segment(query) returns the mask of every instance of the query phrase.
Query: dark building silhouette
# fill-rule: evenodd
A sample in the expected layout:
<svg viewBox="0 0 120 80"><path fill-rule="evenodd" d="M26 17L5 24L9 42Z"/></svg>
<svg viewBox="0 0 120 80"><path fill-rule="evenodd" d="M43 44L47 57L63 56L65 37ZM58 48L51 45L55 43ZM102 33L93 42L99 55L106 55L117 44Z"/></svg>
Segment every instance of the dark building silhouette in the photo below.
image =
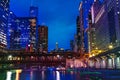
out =
<svg viewBox="0 0 120 80"><path fill-rule="evenodd" d="M84 22L83 9L84 9L83 6L83 2L81 2L79 8L79 16L77 18L77 22L76 20L77 24L77 32L78 44L77 42L78 46L78 52L81 54L83 54L85 49L84 46L85 42L84 41Z"/></svg>
<svg viewBox="0 0 120 80"><path fill-rule="evenodd" d="M74 49L74 40L70 40L70 50L73 51Z"/></svg>
<svg viewBox="0 0 120 80"><path fill-rule="evenodd" d="M44 53L48 52L48 27L43 25L39 25L38 28L38 51L41 52L46 52Z"/></svg>

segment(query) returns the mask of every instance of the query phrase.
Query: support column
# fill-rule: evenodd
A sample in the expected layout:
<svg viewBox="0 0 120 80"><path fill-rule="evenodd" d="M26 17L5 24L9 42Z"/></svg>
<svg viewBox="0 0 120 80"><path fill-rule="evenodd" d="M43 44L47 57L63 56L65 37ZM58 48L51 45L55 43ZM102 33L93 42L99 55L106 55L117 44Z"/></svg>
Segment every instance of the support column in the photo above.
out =
<svg viewBox="0 0 120 80"><path fill-rule="evenodd" d="M101 60L100 58L96 58L95 68L99 69L100 68L100 64Z"/></svg>
<svg viewBox="0 0 120 80"><path fill-rule="evenodd" d="M113 54L112 54L107 57L109 57L108 60L108 69L115 69L116 67L116 61L115 60L116 56Z"/></svg>
<svg viewBox="0 0 120 80"><path fill-rule="evenodd" d="M120 69L120 56L117 56L116 59L116 69Z"/></svg>
<svg viewBox="0 0 120 80"><path fill-rule="evenodd" d="M100 68L105 69L107 66L107 57L103 56L101 57Z"/></svg>
<svg viewBox="0 0 120 80"><path fill-rule="evenodd" d="M94 68L94 63L95 63L93 59L90 59L89 62L89 66L90 68Z"/></svg>

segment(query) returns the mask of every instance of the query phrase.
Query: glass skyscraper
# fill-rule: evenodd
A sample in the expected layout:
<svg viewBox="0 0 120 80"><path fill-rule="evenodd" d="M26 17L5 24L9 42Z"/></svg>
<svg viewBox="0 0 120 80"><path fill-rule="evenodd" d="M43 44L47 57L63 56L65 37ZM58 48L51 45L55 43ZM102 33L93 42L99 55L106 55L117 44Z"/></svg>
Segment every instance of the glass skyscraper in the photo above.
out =
<svg viewBox="0 0 120 80"><path fill-rule="evenodd" d="M10 49L17 50L26 49L26 47L33 47L31 48L33 52L34 51L36 47L36 18L30 17L17 17L15 18L13 23L11 23L12 26L10 32L12 33L9 33L10 40L9 41L11 45L10 44Z"/></svg>
<svg viewBox="0 0 120 80"><path fill-rule="evenodd" d="M7 30L8 17L9 9L9 0L0 0L0 47L2 48L6 48L7 44L6 36Z"/></svg>

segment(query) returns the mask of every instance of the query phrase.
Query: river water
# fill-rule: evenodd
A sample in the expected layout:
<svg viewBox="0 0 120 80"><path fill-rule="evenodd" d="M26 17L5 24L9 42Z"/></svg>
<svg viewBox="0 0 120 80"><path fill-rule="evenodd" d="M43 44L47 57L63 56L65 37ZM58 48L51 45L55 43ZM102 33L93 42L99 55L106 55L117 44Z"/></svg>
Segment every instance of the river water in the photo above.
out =
<svg viewBox="0 0 120 80"><path fill-rule="evenodd" d="M70 69L63 71L58 71L54 70L51 68L52 69L44 70L20 70L22 69L16 70L12 70L0 71L0 80L101 80L103 79L99 76L102 75L96 72L90 72L75 70L70 70Z"/></svg>

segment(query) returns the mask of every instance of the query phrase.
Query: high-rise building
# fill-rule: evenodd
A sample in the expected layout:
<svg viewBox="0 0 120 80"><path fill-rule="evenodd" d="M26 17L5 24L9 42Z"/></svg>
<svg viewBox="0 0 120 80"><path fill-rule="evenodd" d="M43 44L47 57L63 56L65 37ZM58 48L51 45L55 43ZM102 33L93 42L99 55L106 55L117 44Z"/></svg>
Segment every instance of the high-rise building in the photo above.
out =
<svg viewBox="0 0 120 80"><path fill-rule="evenodd" d="M74 47L74 40L70 40L70 50L73 51Z"/></svg>
<svg viewBox="0 0 120 80"><path fill-rule="evenodd" d="M36 42L38 42L38 7L34 6L31 5L29 11L29 17L32 17L37 19L36 26ZM32 0L31 1L32 3Z"/></svg>
<svg viewBox="0 0 120 80"><path fill-rule="evenodd" d="M92 50L96 48L96 42L95 29L94 23L92 23L92 19L91 10L88 15L89 16L88 19L88 27L87 31L88 35L88 51L90 54Z"/></svg>
<svg viewBox="0 0 120 80"><path fill-rule="evenodd" d="M120 43L120 0L112 0L114 1L109 0L105 0L105 2L104 2L106 5L108 16L108 21L109 29L110 43L114 45Z"/></svg>
<svg viewBox="0 0 120 80"><path fill-rule="evenodd" d="M88 18L89 10L94 0L82 0L79 7L79 11L80 15L79 14L80 18L81 23L80 21L81 25L80 23L81 27L85 28L82 30L84 30L83 35L84 33L84 38L83 36L84 40L83 38L84 44L83 45L84 49L83 47L84 51L88 52L88 35L86 31L86 30L88 27ZM82 51L82 53L83 53L83 52Z"/></svg>
<svg viewBox="0 0 120 80"><path fill-rule="evenodd" d="M88 27L86 31L87 31L88 37L88 52L90 53L96 48L97 49L96 45L96 41L95 28L95 23L94 25L95 21L95 18L97 15L100 9L101 5L100 1L98 0L94 0L94 1L89 11L88 16Z"/></svg>
<svg viewBox="0 0 120 80"><path fill-rule="evenodd" d="M13 32L11 35L11 43L12 43L14 44L10 46L12 50L13 49L19 49L17 50L24 49L28 48L30 49L26 49L31 52L35 51L36 47L36 18L30 17L18 17L15 19L15 23L16 27L14 27Z"/></svg>
<svg viewBox="0 0 120 80"><path fill-rule="evenodd" d="M8 28L7 33L7 48L10 49L14 49L14 38L16 29L16 25L17 26L15 21L16 19L16 15L11 11L9 13L8 22L8 26L7 30Z"/></svg>
<svg viewBox="0 0 120 80"><path fill-rule="evenodd" d="M38 15L38 7L32 6L31 5L29 12L29 16L32 17L36 17L37 19Z"/></svg>
<svg viewBox="0 0 120 80"><path fill-rule="evenodd" d="M83 8L84 10L83 6L83 2L81 2L79 6L79 15L77 19L77 32L79 45L78 48L79 49L78 52L82 54L83 54L85 50L85 46L84 43L85 45L84 38L84 18L83 13L84 15Z"/></svg>
<svg viewBox="0 0 120 80"><path fill-rule="evenodd" d="M9 0L0 0L0 48L6 48L7 44L6 35L7 37L6 33L7 35L7 27L8 23L7 25L8 21L9 7Z"/></svg>
<svg viewBox="0 0 120 80"><path fill-rule="evenodd" d="M78 48L77 41L77 34L75 34L74 37L74 47L73 51L76 52L78 52Z"/></svg>
<svg viewBox="0 0 120 80"><path fill-rule="evenodd" d="M48 27L43 25L39 25L38 28L38 51L41 52L48 52Z"/></svg>
<svg viewBox="0 0 120 80"><path fill-rule="evenodd" d="M56 42L56 46L55 50L58 51L59 47L58 42Z"/></svg>
<svg viewBox="0 0 120 80"><path fill-rule="evenodd" d="M112 0L114 1L108 0L104 0L104 2L102 3L98 0L96 0L93 4L91 8L91 12L89 16L90 16L89 19L89 30L88 31L90 32L89 36L89 40L90 44L89 44L91 52L96 50L94 49L97 49L97 51L104 51L108 50L109 45L113 45L111 46L115 47L119 46L120 42L120 31L119 33L120 27L119 23L120 19L119 21L120 17L119 16L120 12L119 14L120 10L120 1L118 0ZM92 19L92 22L90 22L91 21ZM91 24L92 23L92 26Z"/></svg>
<svg viewBox="0 0 120 80"><path fill-rule="evenodd" d="M80 23L80 18L81 17L77 16L76 22L77 30L76 28L77 32L76 30L77 34L77 42L78 50L76 51L80 51L81 41L81 36Z"/></svg>
<svg viewBox="0 0 120 80"><path fill-rule="evenodd" d="M89 53L95 53L94 55L99 53L100 52L104 51L105 49L106 51L109 43L109 37L108 22L108 18L106 10L107 9L104 3L103 5L99 0L95 0L92 6L88 16L89 16L88 20L89 24L88 24L89 26L88 31L88 35L89 39L88 37L89 49Z"/></svg>

